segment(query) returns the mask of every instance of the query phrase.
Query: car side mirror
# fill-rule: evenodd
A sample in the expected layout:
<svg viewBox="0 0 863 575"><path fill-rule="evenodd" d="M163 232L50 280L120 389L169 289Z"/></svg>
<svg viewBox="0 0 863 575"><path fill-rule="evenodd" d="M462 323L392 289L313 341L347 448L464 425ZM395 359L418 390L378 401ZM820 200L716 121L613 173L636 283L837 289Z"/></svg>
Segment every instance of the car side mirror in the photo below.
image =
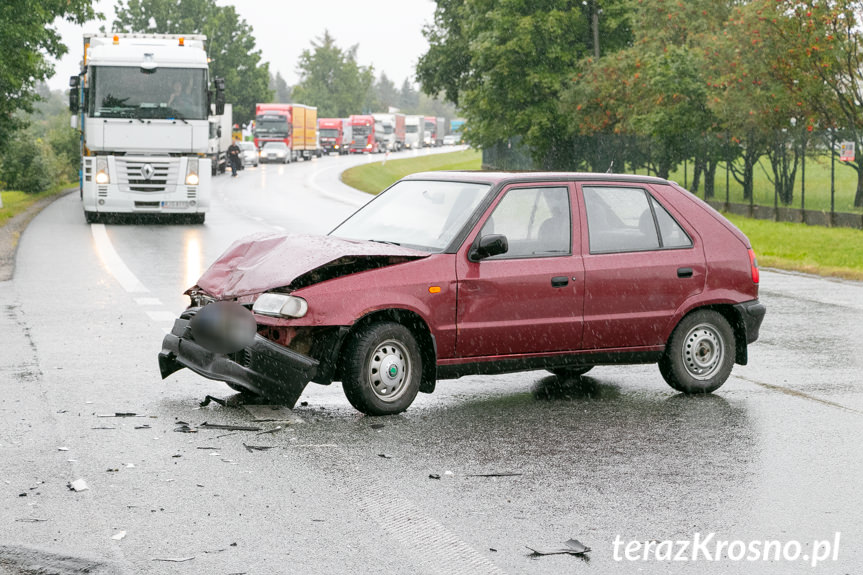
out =
<svg viewBox="0 0 863 575"><path fill-rule="evenodd" d="M506 253L508 250L508 241L505 235L497 234L489 234L491 235L482 236L477 243L472 249L469 255L470 261L479 261L486 258Z"/></svg>

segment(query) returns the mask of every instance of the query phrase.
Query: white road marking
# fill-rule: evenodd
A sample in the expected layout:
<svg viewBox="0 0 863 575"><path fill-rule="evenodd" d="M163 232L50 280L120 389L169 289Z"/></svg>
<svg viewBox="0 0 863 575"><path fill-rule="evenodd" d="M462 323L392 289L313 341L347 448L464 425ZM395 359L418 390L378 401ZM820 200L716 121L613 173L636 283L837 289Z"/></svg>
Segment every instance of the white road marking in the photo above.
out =
<svg viewBox="0 0 863 575"><path fill-rule="evenodd" d="M144 297L139 298L135 298L136 304L143 306L159 306L163 305L160 299L156 298Z"/></svg>
<svg viewBox="0 0 863 575"><path fill-rule="evenodd" d="M97 251L100 258L107 269L127 292L132 293L147 293L149 291L138 279L126 265L114 248L107 234L104 224L91 224L91 232L94 239Z"/></svg>

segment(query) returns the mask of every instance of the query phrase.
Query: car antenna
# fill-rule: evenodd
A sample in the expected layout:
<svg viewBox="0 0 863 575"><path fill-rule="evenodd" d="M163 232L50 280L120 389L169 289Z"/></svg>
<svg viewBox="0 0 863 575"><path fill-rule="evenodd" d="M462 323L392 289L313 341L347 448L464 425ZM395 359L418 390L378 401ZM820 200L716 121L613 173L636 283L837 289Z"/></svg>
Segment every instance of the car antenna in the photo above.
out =
<svg viewBox="0 0 863 575"><path fill-rule="evenodd" d="M612 170L614 162L613 159L610 164L608 169L607 169L606 173L612 173Z"/></svg>

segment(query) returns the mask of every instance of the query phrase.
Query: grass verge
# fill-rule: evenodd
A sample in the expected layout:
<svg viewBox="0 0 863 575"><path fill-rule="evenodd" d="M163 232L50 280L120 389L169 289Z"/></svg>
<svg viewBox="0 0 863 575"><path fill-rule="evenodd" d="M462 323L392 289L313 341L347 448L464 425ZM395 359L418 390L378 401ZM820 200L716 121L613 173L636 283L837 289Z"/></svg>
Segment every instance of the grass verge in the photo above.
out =
<svg viewBox="0 0 863 575"><path fill-rule="evenodd" d="M75 183L68 182L64 182L53 187L47 191L36 194L30 194L18 191L4 191L0 192L0 197L2 197L2 208L0 208L0 227L3 227L9 219L23 212L32 205L41 199L57 195L75 185Z"/></svg>
<svg viewBox="0 0 863 575"><path fill-rule="evenodd" d="M849 228L829 228L796 223L788 223L751 219L729 214L723 214L747 235L758 258L760 266L859 280L863 280L863 231Z"/></svg>
<svg viewBox="0 0 863 575"><path fill-rule="evenodd" d="M423 155L413 158L383 161L366 164L349 169L342 174L342 181L346 184L370 194L378 194L393 183L405 176L413 173L427 171L458 170L475 170L481 168L481 152L476 150L466 150L457 152Z"/></svg>

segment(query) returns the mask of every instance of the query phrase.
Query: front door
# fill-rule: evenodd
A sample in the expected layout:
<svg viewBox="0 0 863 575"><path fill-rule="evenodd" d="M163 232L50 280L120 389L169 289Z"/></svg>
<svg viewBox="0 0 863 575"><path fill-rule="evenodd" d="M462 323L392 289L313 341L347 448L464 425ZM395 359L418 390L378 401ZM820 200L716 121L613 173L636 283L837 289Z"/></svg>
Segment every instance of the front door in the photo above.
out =
<svg viewBox="0 0 863 575"><path fill-rule="evenodd" d="M457 257L458 296L457 311L457 357L506 356L579 349L582 335L583 267L580 255L580 234L573 229L573 207L570 184L550 184L543 186L513 186L503 190L485 218L478 225L480 231L470 236ZM507 237L509 248L506 253L475 261L469 260L469 248L479 237L500 233Z"/></svg>

